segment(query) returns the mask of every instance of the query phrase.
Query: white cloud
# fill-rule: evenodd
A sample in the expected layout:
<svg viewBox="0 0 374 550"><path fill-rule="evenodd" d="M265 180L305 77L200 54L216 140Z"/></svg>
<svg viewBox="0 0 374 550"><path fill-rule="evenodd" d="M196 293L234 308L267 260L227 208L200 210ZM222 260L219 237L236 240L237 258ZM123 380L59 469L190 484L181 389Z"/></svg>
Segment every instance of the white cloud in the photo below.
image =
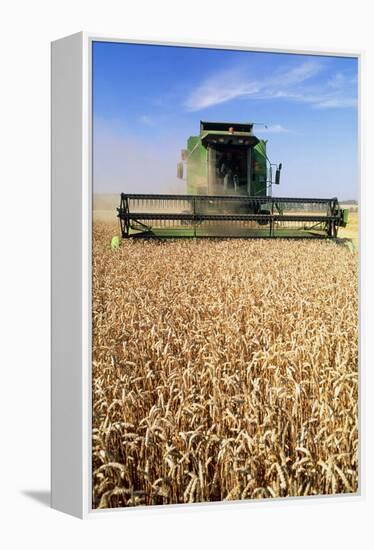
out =
<svg viewBox="0 0 374 550"><path fill-rule="evenodd" d="M357 106L357 100L353 98L335 97L337 98L332 98L323 100L319 102L314 105L318 108L342 108L353 107Z"/></svg>
<svg viewBox="0 0 374 550"><path fill-rule="evenodd" d="M345 79L344 75L340 72L336 72L327 82L327 85L332 88L339 88L345 83Z"/></svg>
<svg viewBox="0 0 374 550"><path fill-rule="evenodd" d="M287 133L291 131L279 124L273 124L275 125L262 126L256 127L256 131L255 132L256 134L267 133Z"/></svg>
<svg viewBox="0 0 374 550"><path fill-rule="evenodd" d="M229 101L236 98L256 93L260 90L256 82L243 79L239 71L235 70L228 70L216 74L206 80L193 91L187 99L185 106L188 111L196 111L208 107Z"/></svg>
<svg viewBox="0 0 374 550"><path fill-rule="evenodd" d="M301 83L315 76L320 72L322 68L321 64L315 61L306 61L301 63L297 66L291 69L283 71L279 71L277 75L273 78L268 79L264 83L266 87L266 85L276 87L284 87L286 88L292 85L296 85Z"/></svg>
<svg viewBox="0 0 374 550"><path fill-rule="evenodd" d="M261 78L255 78L254 74L246 67L237 68L221 71L204 80L188 96L184 104L186 110L193 112L236 99L244 99L248 98L263 100L279 98L291 101L308 103L321 108L351 107L356 104L354 83L341 73L337 73L324 83L320 78L317 84L309 81L318 75L320 77L323 67L318 61L305 61L293 68L280 70L273 76Z"/></svg>
<svg viewBox="0 0 374 550"><path fill-rule="evenodd" d="M153 126L155 125L154 120L149 116L144 114L140 116L139 117L139 122L140 122L145 125L149 126Z"/></svg>

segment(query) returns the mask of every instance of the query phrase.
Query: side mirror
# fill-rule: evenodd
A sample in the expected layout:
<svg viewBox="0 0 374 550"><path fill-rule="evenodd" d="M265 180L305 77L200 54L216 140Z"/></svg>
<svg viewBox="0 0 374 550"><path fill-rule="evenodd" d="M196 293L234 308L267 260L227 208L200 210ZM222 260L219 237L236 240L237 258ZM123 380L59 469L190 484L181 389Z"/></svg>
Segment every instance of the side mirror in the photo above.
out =
<svg viewBox="0 0 374 550"><path fill-rule="evenodd" d="M177 178L182 179L183 179L183 162L179 162L177 165Z"/></svg>
<svg viewBox="0 0 374 550"><path fill-rule="evenodd" d="M282 163L280 163L276 171L275 178L275 184L279 185L280 183L280 175L282 167Z"/></svg>

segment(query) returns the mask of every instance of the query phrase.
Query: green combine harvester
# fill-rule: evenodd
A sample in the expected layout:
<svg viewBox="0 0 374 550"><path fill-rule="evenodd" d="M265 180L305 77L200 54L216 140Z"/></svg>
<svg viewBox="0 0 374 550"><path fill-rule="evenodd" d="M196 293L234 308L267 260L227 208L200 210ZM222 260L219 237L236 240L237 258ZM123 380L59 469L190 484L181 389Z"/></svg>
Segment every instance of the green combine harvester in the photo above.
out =
<svg viewBox="0 0 374 550"><path fill-rule="evenodd" d="M200 121L200 135L190 137L187 142L187 148L181 151L181 160L177 166L177 176L186 181L187 194L183 195L157 194L122 194L118 212L122 238L153 237L157 238L200 237L251 238L256 237L317 238L325 237L336 238L340 226L346 226L348 219L348 210L341 209L337 198L286 198L272 197L272 185L279 185L282 165L277 166L270 162L266 152L266 141L258 138L253 134L253 124L206 122Z"/></svg>

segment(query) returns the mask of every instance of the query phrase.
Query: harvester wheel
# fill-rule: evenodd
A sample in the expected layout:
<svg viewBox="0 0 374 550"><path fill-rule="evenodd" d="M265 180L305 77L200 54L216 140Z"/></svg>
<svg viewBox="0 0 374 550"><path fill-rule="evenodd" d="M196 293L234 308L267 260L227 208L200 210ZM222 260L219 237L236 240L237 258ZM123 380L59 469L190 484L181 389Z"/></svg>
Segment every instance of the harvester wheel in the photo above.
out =
<svg viewBox="0 0 374 550"><path fill-rule="evenodd" d="M121 244L121 238L117 235L115 236L113 236L111 242L111 246L112 250L119 249L119 248Z"/></svg>

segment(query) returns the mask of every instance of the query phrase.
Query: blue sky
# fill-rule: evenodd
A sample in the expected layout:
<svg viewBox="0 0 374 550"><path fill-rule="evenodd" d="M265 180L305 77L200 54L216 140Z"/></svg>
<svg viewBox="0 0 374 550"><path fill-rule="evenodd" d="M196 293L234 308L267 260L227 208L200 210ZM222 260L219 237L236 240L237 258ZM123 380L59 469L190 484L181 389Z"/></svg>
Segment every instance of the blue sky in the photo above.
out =
<svg viewBox="0 0 374 550"><path fill-rule="evenodd" d="M283 163L281 185L273 188L273 194L280 196L337 196L341 200L358 198L357 144L357 59L350 58L212 49L94 42L93 49L94 188L95 192L107 193L128 192L185 192L184 183L176 179L176 164L189 136L199 134L199 120L266 123L267 128L260 124L253 127L257 136L268 140L268 154L272 162Z"/></svg>

